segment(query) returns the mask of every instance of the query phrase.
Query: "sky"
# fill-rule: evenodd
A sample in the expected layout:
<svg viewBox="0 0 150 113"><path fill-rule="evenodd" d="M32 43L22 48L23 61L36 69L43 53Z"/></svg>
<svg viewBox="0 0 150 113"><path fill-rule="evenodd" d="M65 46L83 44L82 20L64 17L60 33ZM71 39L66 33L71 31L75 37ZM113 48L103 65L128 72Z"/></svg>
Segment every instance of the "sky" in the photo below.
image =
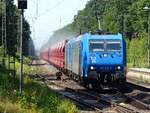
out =
<svg viewBox="0 0 150 113"><path fill-rule="evenodd" d="M78 11L78 10L82 10L85 6L88 0L27 0L28 2L28 8L29 9L25 10L25 17L29 23L31 28L31 36L34 42L36 49L40 49L43 44L45 44L53 33L55 31L72 22L75 14L76 15ZM17 4L17 0L15 2L15 4Z"/></svg>

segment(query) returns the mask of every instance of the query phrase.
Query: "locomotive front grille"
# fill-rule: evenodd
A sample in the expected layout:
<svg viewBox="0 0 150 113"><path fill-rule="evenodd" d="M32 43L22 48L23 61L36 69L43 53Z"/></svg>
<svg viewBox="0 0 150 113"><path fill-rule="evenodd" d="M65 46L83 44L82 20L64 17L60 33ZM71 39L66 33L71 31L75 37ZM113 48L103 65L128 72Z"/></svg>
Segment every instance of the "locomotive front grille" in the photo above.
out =
<svg viewBox="0 0 150 113"><path fill-rule="evenodd" d="M115 66L96 66L94 67L97 72L114 72L115 70Z"/></svg>
<svg viewBox="0 0 150 113"><path fill-rule="evenodd" d="M113 68L109 66L104 66L106 67L101 67L98 69L103 70L108 70L108 71L113 69Z"/></svg>

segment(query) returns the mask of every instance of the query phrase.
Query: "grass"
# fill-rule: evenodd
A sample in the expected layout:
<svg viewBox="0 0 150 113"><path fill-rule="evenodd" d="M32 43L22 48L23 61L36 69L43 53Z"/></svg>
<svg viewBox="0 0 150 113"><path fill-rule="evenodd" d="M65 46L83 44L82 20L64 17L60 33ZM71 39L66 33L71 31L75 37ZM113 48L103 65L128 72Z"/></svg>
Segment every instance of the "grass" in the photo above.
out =
<svg viewBox="0 0 150 113"><path fill-rule="evenodd" d="M0 113L78 113L78 111L75 105L75 104L70 101L51 91L43 84L41 84L27 76L25 76L24 81L24 86L22 94L20 94L19 89L19 80L18 76L16 78L10 77L6 69L1 69L0 72ZM35 74L36 70L36 68L32 68L32 70L29 66L25 65L24 64L25 73L30 74ZM20 66L18 62L16 62L17 76L19 72L19 68Z"/></svg>
<svg viewBox="0 0 150 113"><path fill-rule="evenodd" d="M127 40L126 39L127 49L127 59L128 67L136 67L140 68L144 67L144 68L148 67L147 62L147 55L148 57L147 52L148 48L147 43L147 34L145 33L140 33L138 38L132 39L131 41Z"/></svg>
<svg viewBox="0 0 150 113"><path fill-rule="evenodd" d="M138 64L134 63L127 63L127 67L130 68L135 68L133 67L140 68L148 68L147 64L145 63Z"/></svg>

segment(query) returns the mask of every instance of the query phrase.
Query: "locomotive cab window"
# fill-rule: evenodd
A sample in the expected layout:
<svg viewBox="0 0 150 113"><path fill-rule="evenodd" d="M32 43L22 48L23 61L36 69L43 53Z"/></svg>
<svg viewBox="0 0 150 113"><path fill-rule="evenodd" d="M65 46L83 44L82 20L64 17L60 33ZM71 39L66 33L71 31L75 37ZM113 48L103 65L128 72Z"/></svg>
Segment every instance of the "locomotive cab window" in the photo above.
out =
<svg viewBox="0 0 150 113"><path fill-rule="evenodd" d="M104 41L98 40L90 40L89 45L90 52L99 52L104 51Z"/></svg>
<svg viewBox="0 0 150 113"><path fill-rule="evenodd" d="M107 44L106 48L107 46L107 51L121 51L121 42L119 41L107 41L107 42L106 46Z"/></svg>

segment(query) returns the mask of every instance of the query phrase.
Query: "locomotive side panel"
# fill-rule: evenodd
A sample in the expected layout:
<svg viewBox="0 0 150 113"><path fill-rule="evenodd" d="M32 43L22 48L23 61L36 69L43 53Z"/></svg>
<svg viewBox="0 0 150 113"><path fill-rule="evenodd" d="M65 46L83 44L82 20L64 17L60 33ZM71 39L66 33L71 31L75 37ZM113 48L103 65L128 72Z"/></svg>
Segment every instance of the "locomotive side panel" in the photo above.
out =
<svg viewBox="0 0 150 113"><path fill-rule="evenodd" d="M79 42L75 42L73 46L73 52L72 50L73 54L73 63L72 67L73 71L72 69L73 73L74 73L78 75L80 74L80 42L78 41Z"/></svg>
<svg viewBox="0 0 150 113"><path fill-rule="evenodd" d="M72 45L74 44L72 44L74 41L74 39L70 39L72 40L68 41L66 48L66 57L67 55L66 61L68 62L65 62L66 68L69 72L70 75L72 72L73 64L74 66L73 61L74 55L73 50L73 46Z"/></svg>

